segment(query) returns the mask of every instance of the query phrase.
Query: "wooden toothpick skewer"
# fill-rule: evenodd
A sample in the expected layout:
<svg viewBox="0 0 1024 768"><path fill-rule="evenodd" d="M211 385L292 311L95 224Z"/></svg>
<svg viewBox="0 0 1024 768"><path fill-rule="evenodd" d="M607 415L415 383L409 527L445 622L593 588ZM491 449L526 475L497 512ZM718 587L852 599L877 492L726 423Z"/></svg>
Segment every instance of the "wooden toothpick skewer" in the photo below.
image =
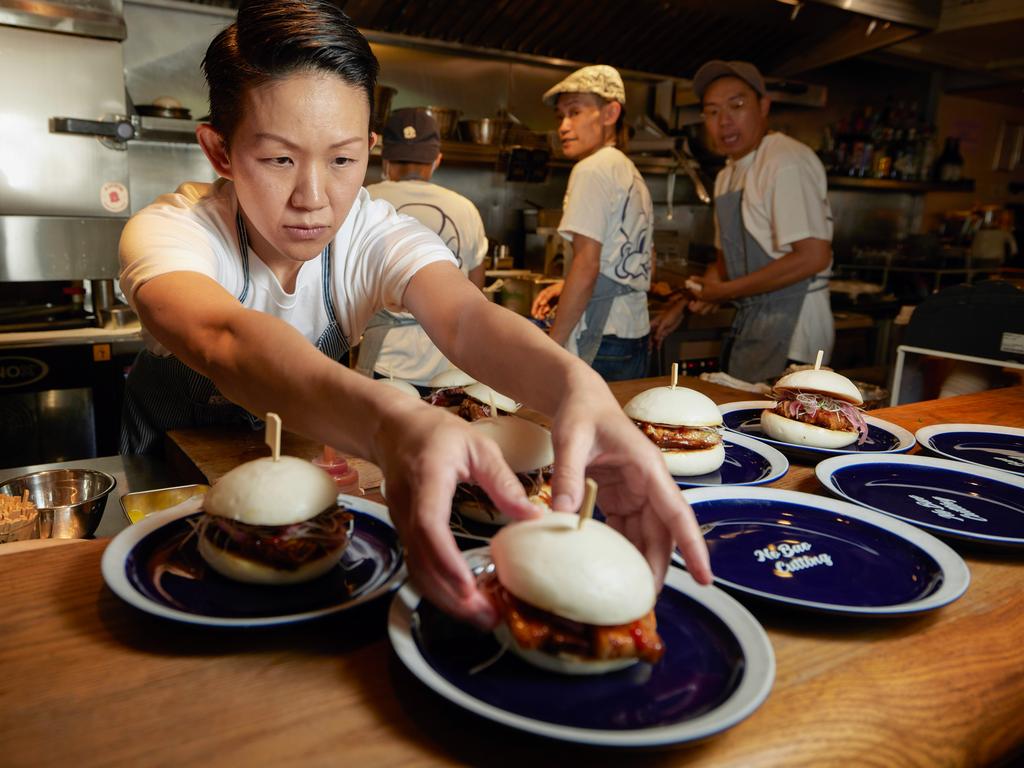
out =
<svg viewBox="0 0 1024 768"><path fill-rule="evenodd" d="M269 411L266 415L265 441L272 451L272 458L275 462L279 460L280 456L281 424L281 418L275 413Z"/></svg>
<svg viewBox="0 0 1024 768"><path fill-rule="evenodd" d="M493 419L498 417L498 413L495 401L493 389L489 394L489 399L491 411L490 415Z"/></svg>
<svg viewBox="0 0 1024 768"><path fill-rule="evenodd" d="M814 368L816 370L820 370L823 357L823 350L819 349L817 353L816 360Z"/></svg>
<svg viewBox="0 0 1024 768"><path fill-rule="evenodd" d="M677 387L678 379L678 375L679 367L678 362L672 363L671 378L671 388L674 389Z"/></svg>
<svg viewBox="0 0 1024 768"><path fill-rule="evenodd" d="M582 528L585 521L592 518L595 504L598 487L596 482L591 478L586 478L586 483L585 494L583 503L578 513L578 529Z"/></svg>

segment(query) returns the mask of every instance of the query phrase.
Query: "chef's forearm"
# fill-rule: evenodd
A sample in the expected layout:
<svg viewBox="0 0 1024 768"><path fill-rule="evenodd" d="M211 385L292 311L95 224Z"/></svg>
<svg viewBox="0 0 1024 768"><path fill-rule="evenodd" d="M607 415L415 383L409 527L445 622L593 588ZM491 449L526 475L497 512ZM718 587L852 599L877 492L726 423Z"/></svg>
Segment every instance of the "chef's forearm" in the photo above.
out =
<svg viewBox="0 0 1024 768"><path fill-rule="evenodd" d="M574 241L574 256L572 266L567 276L559 301L557 314L551 330L551 339L564 346L590 302L600 269L600 244L577 235Z"/></svg>

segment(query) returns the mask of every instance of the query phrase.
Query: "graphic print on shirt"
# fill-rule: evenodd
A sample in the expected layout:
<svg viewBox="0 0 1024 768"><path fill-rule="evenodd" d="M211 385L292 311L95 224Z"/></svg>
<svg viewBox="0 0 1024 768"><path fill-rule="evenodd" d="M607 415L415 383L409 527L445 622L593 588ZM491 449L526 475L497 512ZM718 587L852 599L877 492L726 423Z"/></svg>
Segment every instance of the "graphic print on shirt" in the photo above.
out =
<svg viewBox="0 0 1024 768"><path fill-rule="evenodd" d="M425 203L406 203L397 208L397 211L413 217L437 234L452 252L460 268L463 262L461 254L461 238L457 227L452 219L438 206Z"/></svg>
<svg viewBox="0 0 1024 768"><path fill-rule="evenodd" d="M620 249L619 258L615 266L615 276L622 279L648 278L650 274L650 244L647 239L651 223L642 203L641 194L634 179L626 195L620 220L619 230L624 242Z"/></svg>

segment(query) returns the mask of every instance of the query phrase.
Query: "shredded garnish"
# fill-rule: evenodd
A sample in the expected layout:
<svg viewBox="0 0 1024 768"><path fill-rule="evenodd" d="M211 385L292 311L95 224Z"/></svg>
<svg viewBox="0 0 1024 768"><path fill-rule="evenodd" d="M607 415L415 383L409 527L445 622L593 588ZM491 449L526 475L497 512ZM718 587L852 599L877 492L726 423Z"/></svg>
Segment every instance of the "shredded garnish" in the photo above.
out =
<svg viewBox="0 0 1024 768"><path fill-rule="evenodd" d="M789 397L777 401L775 408L783 415L798 420L805 420L811 423L819 416L819 412L841 415L858 434L858 444L863 444L868 436L868 426L861 409L850 403L832 398L821 394L804 392L798 392Z"/></svg>

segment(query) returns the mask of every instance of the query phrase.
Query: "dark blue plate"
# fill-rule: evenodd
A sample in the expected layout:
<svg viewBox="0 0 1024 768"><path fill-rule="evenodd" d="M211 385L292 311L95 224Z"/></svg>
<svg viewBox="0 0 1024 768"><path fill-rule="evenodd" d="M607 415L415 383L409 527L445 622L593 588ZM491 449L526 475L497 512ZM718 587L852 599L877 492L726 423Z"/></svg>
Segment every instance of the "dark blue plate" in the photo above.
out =
<svg viewBox="0 0 1024 768"><path fill-rule="evenodd" d="M783 442L767 436L760 430L761 411L774 405L773 400L732 402L719 407L723 417L723 425L729 431L750 436L769 444L792 456L814 462L830 456L854 454L901 453L911 449L916 442L913 434L899 426L871 416L864 416L868 426L868 438L862 445L856 443L841 449L820 448Z"/></svg>
<svg viewBox="0 0 1024 768"><path fill-rule="evenodd" d="M697 476L673 476L679 487L690 487L732 485L758 485L772 482L785 475L789 467L789 462L781 452L759 440L740 434L727 434L723 439L725 450L725 459L721 468L715 472Z"/></svg>
<svg viewBox="0 0 1024 768"><path fill-rule="evenodd" d="M824 497L784 490L759 488L746 490L706 489L688 491L683 494L693 508L707 543L716 583L739 592L790 605L824 611L858 615L899 615L933 609L958 598L968 586L969 574L963 560L947 546L926 533L875 512Z"/></svg>
<svg viewBox="0 0 1024 768"><path fill-rule="evenodd" d="M156 615L192 623L222 626L246 626L280 624L310 619L350 608L396 589L404 577L402 550L384 506L356 497L340 496L340 500L354 515L353 536L338 566L315 580L296 585L270 586L240 583L222 576L208 567L198 552L191 524L199 515L185 511L153 515L119 533L103 553L103 576L112 590L130 604Z"/></svg>
<svg viewBox="0 0 1024 768"><path fill-rule="evenodd" d="M1024 479L1001 471L954 461L920 456L890 456L886 457L836 457L820 463L815 470L818 478L829 490L858 504L893 516L942 535L973 541L1017 546L1024 545Z"/></svg>
<svg viewBox="0 0 1024 768"><path fill-rule="evenodd" d="M951 459L1017 474L1024 475L1024 429L992 425L970 424L944 424L920 428L916 434L918 442L929 450Z"/></svg>
<svg viewBox="0 0 1024 768"><path fill-rule="evenodd" d="M672 568L656 607L658 630L666 644L666 654L656 666L640 663L621 671L593 676L564 675L535 668L510 652L503 653L492 635L484 635L443 615L406 584L393 601L389 621L389 636L401 660L420 680L450 700L478 714L516 728L562 740L618 746L652 746L702 738L734 725L754 711L768 694L774 675L774 657L766 634L749 613L720 590L695 585L689 575ZM468 558L481 557L487 550L474 550Z"/></svg>

